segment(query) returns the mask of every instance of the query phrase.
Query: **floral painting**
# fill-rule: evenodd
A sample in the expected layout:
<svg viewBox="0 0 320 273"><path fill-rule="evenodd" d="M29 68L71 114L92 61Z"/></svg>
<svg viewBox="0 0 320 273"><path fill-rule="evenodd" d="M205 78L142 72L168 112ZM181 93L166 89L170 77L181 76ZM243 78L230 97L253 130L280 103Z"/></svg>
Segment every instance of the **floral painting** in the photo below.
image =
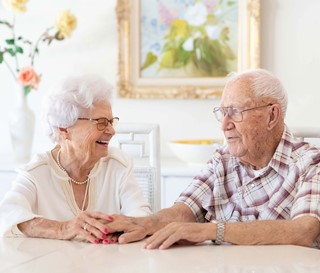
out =
<svg viewBox="0 0 320 273"><path fill-rule="evenodd" d="M229 72L237 70L238 27L238 0L142 0L140 8L140 48L141 52L140 57L140 69L141 77L146 78L156 78L225 77Z"/></svg>
<svg viewBox="0 0 320 273"><path fill-rule="evenodd" d="M197 99L220 98L229 73L260 67L260 0L118 0L116 9L118 22L119 49L117 90L120 97L144 99L152 98L167 99Z"/></svg>

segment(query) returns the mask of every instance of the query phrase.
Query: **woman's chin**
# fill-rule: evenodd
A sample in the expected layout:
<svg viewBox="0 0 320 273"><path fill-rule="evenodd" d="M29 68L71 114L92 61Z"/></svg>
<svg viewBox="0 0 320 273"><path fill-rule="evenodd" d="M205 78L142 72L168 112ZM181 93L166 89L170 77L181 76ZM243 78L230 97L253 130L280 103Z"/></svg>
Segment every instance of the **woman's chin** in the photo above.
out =
<svg viewBox="0 0 320 273"><path fill-rule="evenodd" d="M98 151L95 153L96 156L100 158L105 157L108 155L108 146L104 146L106 147L99 147Z"/></svg>

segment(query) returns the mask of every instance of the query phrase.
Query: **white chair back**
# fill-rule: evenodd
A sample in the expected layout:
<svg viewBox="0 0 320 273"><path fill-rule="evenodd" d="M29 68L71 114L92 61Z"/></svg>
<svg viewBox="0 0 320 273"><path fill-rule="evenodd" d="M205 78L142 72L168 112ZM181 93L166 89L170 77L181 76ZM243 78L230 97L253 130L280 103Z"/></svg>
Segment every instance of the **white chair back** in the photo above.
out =
<svg viewBox="0 0 320 273"><path fill-rule="evenodd" d="M136 179L143 191L144 196L151 206L153 212L160 210L160 191L161 193L160 184L160 132L159 125L155 124L131 123L119 123L116 128L116 134L112 140L110 145L114 144L132 156L135 164L134 173Z"/></svg>
<svg viewBox="0 0 320 273"><path fill-rule="evenodd" d="M295 137L301 139L299 140L304 140L312 143L316 145L316 146L320 146L320 127L291 127L289 128L291 132Z"/></svg>

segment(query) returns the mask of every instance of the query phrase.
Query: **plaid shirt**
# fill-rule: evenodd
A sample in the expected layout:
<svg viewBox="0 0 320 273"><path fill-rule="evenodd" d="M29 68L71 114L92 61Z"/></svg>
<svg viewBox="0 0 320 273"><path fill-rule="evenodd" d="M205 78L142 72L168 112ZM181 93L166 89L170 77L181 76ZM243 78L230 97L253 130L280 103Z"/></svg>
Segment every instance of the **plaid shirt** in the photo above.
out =
<svg viewBox="0 0 320 273"><path fill-rule="evenodd" d="M258 173L243 164L235 157L230 155L226 146L217 150L207 165L206 169L202 170L201 175L195 177L190 185L178 198L177 202L183 202L191 208L198 222L222 220L220 221L241 222L259 220L294 219L306 215L314 216L320 221L320 150L312 145L295 139L286 128L279 144L268 166Z"/></svg>

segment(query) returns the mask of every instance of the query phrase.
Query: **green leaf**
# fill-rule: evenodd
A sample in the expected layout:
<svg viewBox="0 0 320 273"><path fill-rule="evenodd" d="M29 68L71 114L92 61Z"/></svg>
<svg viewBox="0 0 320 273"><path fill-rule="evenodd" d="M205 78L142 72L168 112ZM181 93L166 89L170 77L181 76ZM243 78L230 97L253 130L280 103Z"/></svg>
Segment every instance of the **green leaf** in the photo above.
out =
<svg viewBox="0 0 320 273"><path fill-rule="evenodd" d="M14 57L16 54L16 52L11 48L10 48L6 50L10 55Z"/></svg>
<svg viewBox="0 0 320 273"><path fill-rule="evenodd" d="M24 86L24 95L26 96L30 93L31 89L31 87L29 86Z"/></svg>
<svg viewBox="0 0 320 273"><path fill-rule="evenodd" d="M141 66L141 71L145 69L150 66L156 62L158 58L157 57L154 53L153 55L153 52L148 52L146 58L146 59L142 67Z"/></svg>
<svg viewBox="0 0 320 273"><path fill-rule="evenodd" d="M168 41L163 45L162 50L162 52L165 52L170 50L174 50L175 48L175 43L172 41Z"/></svg>
<svg viewBox="0 0 320 273"><path fill-rule="evenodd" d="M186 51L183 49L183 45L182 43L179 47L179 49L177 51L177 59L179 63L183 66L185 66L189 61L191 57L194 53L193 51Z"/></svg>
<svg viewBox="0 0 320 273"><path fill-rule="evenodd" d="M16 53L20 53L23 54L24 50L23 52L23 48L16 46Z"/></svg>
<svg viewBox="0 0 320 273"><path fill-rule="evenodd" d="M4 53L2 52L0 52L0 65L3 61L4 59L4 55L3 57Z"/></svg>
<svg viewBox="0 0 320 273"><path fill-rule="evenodd" d="M5 42L9 45L14 45L15 41L14 39L6 39Z"/></svg>
<svg viewBox="0 0 320 273"><path fill-rule="evenodd" d="M196 39L196 46L201 54L201 58L193 58L194 63L199 70L204 72L208 76L224 76L228 73L227 64L227 56L224 55L223 46L217 40L201 39Z"/></svg>
<svg viewBox="0 0 320 273"><path fill-rule="evenodd" d="M164 53L160 62L160 69L165 68L174 68L176 64L176 54L175 50L171 50L164 52Z"/></svg>

